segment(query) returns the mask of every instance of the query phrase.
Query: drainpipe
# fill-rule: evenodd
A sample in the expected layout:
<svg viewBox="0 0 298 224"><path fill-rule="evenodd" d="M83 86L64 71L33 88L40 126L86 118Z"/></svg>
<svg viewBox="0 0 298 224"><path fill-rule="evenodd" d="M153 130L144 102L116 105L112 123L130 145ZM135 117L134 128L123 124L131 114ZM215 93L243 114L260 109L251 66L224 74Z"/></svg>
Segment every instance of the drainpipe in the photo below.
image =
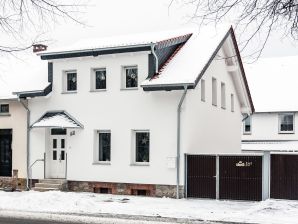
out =
<svg viewBox="0 0 298 224"><path fill-rule="evenodd" d="M181 108L183 103L186 96L187 90L187 86L184 86L184 91L182 96L178 105L177 112L177 157L177 165L176 182L176 198L179 199L179 192L180 174L180 146L181 130L180 125L181 127Z"/></svg>
<svg viewBox="0 0 298 224"><path fill-rule="evenodd" d="M26 174L27 172L26 177L27 175L26 182L26 187L28 191L30 189L29 184L29 174L30 170L29 172L30 167L29 169L30 157L30 152L29 148L30 142L29 143L30 139L29 133L30 129L30 111L27 105L19 98L18 99L18 100L23 106L27 112L27 142L26 149L27 151L26 156L27 154L26 160L26 164L27 162L26 167L27 165Z"/></svg>
<svg viewBox="0 0 298 224"><path fill-rule="evenodd" d="M152 43L151 46L151 51L155 59L155 72L157 75L158 71L159 63L157 55L155 51L155 48L156 44Z"/></svg>

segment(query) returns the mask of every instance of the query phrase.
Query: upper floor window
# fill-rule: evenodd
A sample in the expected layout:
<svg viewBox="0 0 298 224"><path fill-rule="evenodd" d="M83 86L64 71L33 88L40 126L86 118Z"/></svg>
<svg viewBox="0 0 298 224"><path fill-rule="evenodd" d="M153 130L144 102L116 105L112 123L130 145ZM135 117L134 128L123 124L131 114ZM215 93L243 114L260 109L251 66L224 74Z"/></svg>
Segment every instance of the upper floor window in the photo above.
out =
<svg viewBox="0 0 298 224"><path fill-rule="evenodd" d="M201 101L205 102L206 97L205 96L205 80L203 79L201 79Z"/></svg>
<svg viewBox="0 0 298 224"><path fill-rule="evenodd" d="M217 80L214 78L212 78L212 105L217 106Z"/></svg>
<svg viewBox="0 0 298 224"><path fill-rule="evenodd" d="M221 107L222 109L226 109L226 88L225 83L221 82Z"/></svg>
<svg viewBox="0 0 298 224"><path fill-rule="evenodd" d="M138 87L138 70L137 66L130 66L128 67L124 67L123 76L123 86L125 89L136 88Z"/></svg>
<svg viewBox="0 0 298 224"><path fill-rule="evenodd" d="M64 73L63 82L64 80L63 84L63 88L64 92L75 92L77 89L77 72L75 71L68 71Z"/></svg>
<svg viewBox="0 0 298 224"><path fill-rule="evenodd" d="M102 69L95 69L92 75L92 86L91 90L105 90L106 88L106 79L107 81L106 73L106 69L104 68L100 68Z"/></svg>
<svg viewBox="0 0 298 224"><path fill-rule="evenodd" d="M249 115L244 121L244 131L243 129L244 134L251 134L251 118Z"/></svg>
<svg viewBox="0 0 298 224"><path fill-rule="evenodd" d="M9 113L9 104L1 104L0 107L0 113Z"/></svg>
<svg viewBox="0 0 298 224"><path fill-rule="evenodd" d="M292 113L282 113L284 114L279 114L279 133L294 133L294 114Z"/></svg>

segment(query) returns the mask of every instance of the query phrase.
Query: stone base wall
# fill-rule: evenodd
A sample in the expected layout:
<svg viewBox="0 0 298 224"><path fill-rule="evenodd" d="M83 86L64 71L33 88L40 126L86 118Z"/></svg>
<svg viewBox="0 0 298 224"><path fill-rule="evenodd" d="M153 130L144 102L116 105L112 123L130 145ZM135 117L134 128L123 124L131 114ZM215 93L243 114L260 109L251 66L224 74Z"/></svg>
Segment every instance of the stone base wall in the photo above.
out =
<svg viewBox="0 0 298 224"><path fill-rule="evenodd" d="M14 190L25 190L26 188L26 179L22 178L5 177L0 177L0 189L7 188L12 188Z"/></svg>
<svg viewBox="0 0 298 224"><path fill-rule="evenodd" d="M98 182L78 181L68 181L68 191L81 192L106 193L122 195L141 195L157 197L167 197L176 198L176 185L165 185L143 184L121 183ZM184 187L180 185L180 197L183 197Z"/></svg>

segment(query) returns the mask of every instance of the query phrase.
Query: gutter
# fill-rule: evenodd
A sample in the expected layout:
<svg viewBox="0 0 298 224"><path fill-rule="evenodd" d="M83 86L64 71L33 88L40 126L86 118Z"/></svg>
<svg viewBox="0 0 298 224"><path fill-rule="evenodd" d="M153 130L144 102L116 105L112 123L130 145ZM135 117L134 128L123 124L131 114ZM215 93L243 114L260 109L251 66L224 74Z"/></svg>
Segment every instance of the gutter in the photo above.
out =
<svg viewBox="0 0 298 224"><path fill-rule="evenodd" d="M155 47L156 45L157 44L153 43L151 45L151 51L155 59L155 74L158 74L159 62L158 57L155 51Z"/></svg>
<svg viewBox="0 0 298 224"><path fill-rule="evenodd" d="M20 102L27 112L27 137L26 152L27 150L26 156L27 154L26 161L26 187L28 191L29 189L29 174L30 170L29 166L30 160L30 152L29 148L30 144L30 138L29 134L30 128L30 111L27 105L19 98L18 101Z"/></svg>
<svg viewBox="0 0 298 224"><path fill-rule="evenodd" d="M180 153L181 133L181 108L187 93L187 87L185 84L184 89L184 91L182 96L179 102L177 110L177 156L176 154L177 159L176 182L176 198L179 199L179 192L180 174Z"/></svg>

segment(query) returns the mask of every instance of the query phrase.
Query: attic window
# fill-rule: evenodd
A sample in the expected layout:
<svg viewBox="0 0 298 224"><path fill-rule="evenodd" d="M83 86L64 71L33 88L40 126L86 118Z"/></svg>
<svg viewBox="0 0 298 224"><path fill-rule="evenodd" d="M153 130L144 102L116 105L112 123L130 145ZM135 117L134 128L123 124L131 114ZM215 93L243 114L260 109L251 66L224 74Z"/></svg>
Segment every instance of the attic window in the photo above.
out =
<svg viewBox="0 0 298 224"><path fill-rule="evenodd" d="M0 113L9 113L9 104L1 104L0 107Z"/></svg>
<svg viewBox="0 0 298 224"><path fill-rule="evenodd" d="M130 66L128 67L124 67L123 76L123 85L124 89L136 89L138 86L138 70L137 66Z"/></svg>

